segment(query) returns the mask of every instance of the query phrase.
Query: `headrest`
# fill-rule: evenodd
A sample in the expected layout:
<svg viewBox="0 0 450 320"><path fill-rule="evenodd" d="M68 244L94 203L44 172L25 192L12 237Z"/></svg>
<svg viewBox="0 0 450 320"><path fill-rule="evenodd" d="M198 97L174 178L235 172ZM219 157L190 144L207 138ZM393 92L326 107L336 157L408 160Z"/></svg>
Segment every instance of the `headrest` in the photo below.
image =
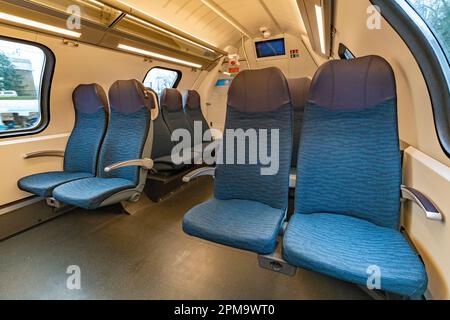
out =
<svg viewBox="0 0 450 320"><path fill-rule="evenodd" d="M127 114L136 112L143 108L147 108L150 112L155 106L155 101L151 94L147 90L142 83L136 80L120 80L115 82L114 82L109 91L109 95L111 108L119 112Z"/></svg>
<svg viewBox="0 0 450 320"><path fill-rule="evenodd" d="M270 112L278 110L280 107L290 103L291 101L289 90L286 78L278 68L271 67L265 69L241 71L233 81L230 87L228 95L228 106L232 107L242 112L246 112L250 113L257 112Z"/></svg>
<svg viewBox="0 0 450 320"><path fill-rule="evenodd" d="M350 60L336 60L325 63L317 71L312 82L308 102L335 110L347 110L369 108L396 97L396 86L394 73L388 62L381 57L377 56L368 56Z"/></svg>
<svg viewBox="0 0 450 320"><path fill-rule="evenodd" d="M176 111L182 111L183 107L182 105L183 103L183 99L181 93L176 89L166 88L163 92L163 93L160 100L161 109L166 109L171 112Z"/></svg>
<svg viewBox="0 0 450 320"><path fill-rule="evenodd" d="M311 80L308 78L297 78L295 79L288 79L288 83L290 91L292 102L292 104L293 108L297 110L304 109L308 96L311 83Z"/></svg>
<svg viewBox="0 0 450 320"><path fill-rule="evenodd" d="M102 108L107 112L109 112L108 102L106 94L104 90L100 85L96 84L81 84L75 88L72 96L73 100L74 106L78 111L83 113L92 114L96 112Z"/></svg>
<svg viewBox="0 0 450 320"><path fill-rule="evenodd" d="M184 98L184 106L186 110L192 110L201 109L201 98L198 92L194 90L189 90L185 93Z"/></svg>

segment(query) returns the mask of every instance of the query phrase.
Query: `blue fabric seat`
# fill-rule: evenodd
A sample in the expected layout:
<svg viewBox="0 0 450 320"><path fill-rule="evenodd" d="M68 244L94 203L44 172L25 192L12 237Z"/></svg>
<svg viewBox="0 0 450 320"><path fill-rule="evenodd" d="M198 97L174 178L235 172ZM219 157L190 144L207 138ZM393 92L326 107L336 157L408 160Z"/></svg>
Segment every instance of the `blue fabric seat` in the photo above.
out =
<svg viewBox="0 0 450 320"><path fill-rule="evenodd" d="M51 197L54 189L60 185L71 181L96 176L98 155L106 131L108 119L109 108L106 95L102 87L97 84L79 85L73 92L73 102L75 110L76 118L75 124L67 145L64 157L64 171L41 173L22 178L18 182L18 186L21 190L32 193L41 197Z"/></svg>
<svg viewBox="0 0 450 320"><path fill-rule="evenodd" d="M186 142L186 147L193 147L194 132L190 125L187 117L183 110L183 98L180 92L177 89L167 88L163 91L160 102L163 118L172 135L176 130L182 129L186 130L191 136L191 140Z"/></svg>
<svg viewBox="0 0 450 320"><path fill-rule="evenodd" d="M66 172L62 171L60 172L48 172L34 175L26 177L22 179L18 182L20 189L32 193L41 197L51 197L53 192L54 188L68 182L85 178L90 178L94 176L90 173L80 172Z"/></svg>
<svg viewBox="0 0 450 320"><path fill-rule="evenodd" d="M202 142L207 143L211 141L211 136L210 129L209 125L204 116L201 107L201 98L198 92L194 90L188 90L184 95L183 99L184 103L184 107L183 109L185 113L191 127L194 132L196 122L198 126L201 123L202 133ZM200 143L200 141L196 141L196 145ZM205 136L207 137L205 140Z"/></svg>
<svg viewBox="0 0 450 320"><path fill-rule="evenodd" d="M351 60L330 61L319 68L312 82L304 116L298 155L295 212L285 233L283 248L284 257L289 263L366 287L369 277L367 266L376 266L381 272L381 290L416 298L423 294L427 286L427 277L424 265L399 230L400 217L401 161L399 144L395 79L392 67L382 58L375 55Z"/></svg>
<svg viewBox="0 0 450 320"><path fill-rule="evenodd" d="M114 178L106 179L108 178L88 178L63 184L55 189L53 195L59 201L79 207L87 209L94 209L100 207L103 201L117 193L124 190L135 188L136 184L132 181L126 179Z"/></svg>
<svg viewBox="0 0 450 320"><path fill-rule="evenodd" d="M270 254L275 250L277 242L276 240L285 216L285 211L281 209L277 209L256 201L240 200L223 200L213 199L194 208L186 214L183 224L183 229L187 234L236 248L247 250L261 254Z"/></svg>
<svg viewBox="0 0 450 320"><path fill-rule="evenodd" d="M375 225L365 220L337 214L321 213L314 214L296 214L289 223L289 227L284 238L284 258L293 265L312 270L350 282L361 285L366 285L372 266L379 266L381 274L381 289L390 292L412 297L418 297L425 291L427 284L427 279L424 267L419 258L410 247L406 239L396 230Z"/></svg>
<svg viewBox="0 0 450 320"><path fill-rule="evenodd" d="M187 166L183 164L176 165L172 162L171 155L172 151L175 146L171 139L171 132L166 124L161 111L160 107L158 102L157 109L157 116L153 120L154 141L152 151L152 158L154 161L154 167L152 171L156 173L164 172L168 173L175 172L182 170ZM155 91L149 88L146 89L150 91L157 95Z"/></svg>
<svg viewBox="0 0 450 320"><path fill-rule="evenodd" d="M141 194L145 185L148 170L140 165L126 164L108 172L104 171L107 167L129 161L151 157L152 132L151 127L151 111L156 105L157 98L150 92L137 80L127 80L125 81L116 81L109 90L109 98L111 106L111 115L107 132L99 154L98 176L94 178L74 181L57 187L53 192L53 197L63 203L88 209L93 209L130 200Z"/></svg>
<svg viewBox="0 0 450 320"><path fill-rule="evenodd" d="M207 240L260 254L270 254L275 250L278 236L287 211L292 144L292 108L287 81L281 71L275 67L259 70L243 71L234 80L229 90L225 130L254 130L261 148L261 132L267 132L267 148L269 155L274 147L279 149L278 168L272 172L264 172L267 167L256 154L258 160L254 163L248 161L252 152L256 152L255 146L245 142L245 150L237 151L236 137L224 134L222 159L227 159L227 148L234 148L232 163L228 160L218 164L215 173L215 183L214 198L210 201L193 208L187 213L183 220L183 229L187 234ZM277 132L279 140L274 140L275 145L271 145L273 132ZM244 155L238 152L246 152L245 163L236 160ZM262 93L260 88L271 89Z"/></svg>

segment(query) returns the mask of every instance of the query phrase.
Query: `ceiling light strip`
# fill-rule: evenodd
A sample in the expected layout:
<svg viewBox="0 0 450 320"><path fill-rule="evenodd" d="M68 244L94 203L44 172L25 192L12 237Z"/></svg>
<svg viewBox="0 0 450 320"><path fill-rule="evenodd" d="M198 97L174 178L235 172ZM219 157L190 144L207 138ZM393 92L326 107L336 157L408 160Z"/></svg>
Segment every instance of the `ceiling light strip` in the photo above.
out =
<svg viewBox="0 0 450 320"><path fill-rule="evenodd" d="M321 51L324 55L326 54L325 43L324 21L323 16L323 10L321 6L315 5L315 9L318 26L319 36Z"/></svg>
<svg viewBox="0 0 450 320"><path fill-rule="evenodd" d="M199 69L203 68L202 67L202 65L183 60L168 56L150 51L122 44L119 44L118 47L120 49L131 52L150 57L157 59L163 60L179 64Z"/></svg>
<svg viewBox="0 0 450 320"><path fill-rule="evenodd" d="M144 11L123 1L119 0L101 0L103 4L110 6L127 14L128 17L132 17L141 20L140 22L146 22L147 25L166 33L177 37L177 38L200 47L209 50L209 51L218 53L222 55L227 54L226 52L220 49L215 45L197 37L175 26L170 24L163 20L151 15ZM148 17L150 21L146 21L145 17ZM161 27L157 25L159 22L162 26ZM168 29L172 29L174 31L168 30ZM167 25L167 30L165 27Z"/></svg>
<svg viewBox="0 0 450 320"><path fill-rule="evenodd" d="M178 35L172 32L162 28L149 22L143 20L134 16L128 14L127 17L134 21L145 25L149 27L157 30L167 34L176 38L194 45L206 50L214 53L215 51L214 50L200 44L188 39Z"/></svg>
<svg viewBox="0 0 450 320"><path fill-rule="evenodd" d="M6 21L34 28L64 35L76 38L80 38L82 34L81 33L58 27L46 24L32 20L1 12L0 11L0 20Z"/></svg>

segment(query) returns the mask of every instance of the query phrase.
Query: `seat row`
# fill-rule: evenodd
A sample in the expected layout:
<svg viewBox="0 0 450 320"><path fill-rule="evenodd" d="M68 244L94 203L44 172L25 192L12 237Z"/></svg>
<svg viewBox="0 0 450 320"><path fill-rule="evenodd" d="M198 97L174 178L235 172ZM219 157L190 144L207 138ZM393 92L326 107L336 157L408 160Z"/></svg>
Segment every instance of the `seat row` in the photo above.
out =
<svg viewBox="0 0 450 320"><path fill-rule="evenodd" d="M116 81L109 90L109 101L103 88L97 84L80 85L74 91L72 95L76 121L65 151L58 154L64 157L63 171L41 173L22 178L18 182L18 187L22 190L48 199L49 204L56 206L67 204L89 209L93 209L125 201L136 202L140 197L145 185L148 171L158 172L163 171L171 172L187 168L190 164L174 164L171 156L173 145L171 134L178 129L184 129L192 134L192 143L196 142L193 133L196 121L201 121L204 132L210 128L202 115L199 94L191 90L186 93L184 106L181 94L175 89L166 89L161 98L161 108L156 92L143 86L138 80ZM54 152L41 151L30 154L29 158L55 155Z"/></svg>
<svg viewBox="0 0 450 320"><path fill-rule="evenodd" d="M202 113L200 96L198 92L194 90L188 90L183 97L177 89L172 89L168 88L164 90L160 100L160 106L158 115L154 120L154 138L155 142L152 153L152 158L155 162L154 172L169 172L178 171L190 166L194 161L196 157L194 150L195 146L199 144L207 144L211 141L210 137L207 133L210 128ZM182 164L174 164L171 157L172 151L175 145L171 137L178 129L182 129L189 133L191 141L187 141L185 147L190 150L190 159ZM196 123L201 124L201 132L202 137L197 142L194 134Z"/></svg>
<svg viewBox="0 0 450 320"><path fill-rule="evenodd" d="M261 161L257 165L219 164L214 168L197 170L184 178L189 181L203 175L215 175L214 198L191 209L183 218L183 230L189 235L262 255L273 255L279 243L282 248L282 260L293 266L318 272L363 286L372 283L374 288L409 297L421 297L427 286L427 274L423 263L400 231L401 161L397 123L396 83L393 71L387 61L376 55L346 61L330 61L321 66L311 82L304 80L289 84L279 69L273 68L241 72L232 83L228 94L226 129L240 128L274 129L279 131L279 171L274 175L260 175ZM287 212L292 158L296 164L295 214L288 220ZM293 148L292 131L299 140ZM225 135L223 147L225 153L228 146ZM306 103L304 109L300 106L305 99ZM301 107L294 111L293 104ZM247 152L251 152L251 147L247 145Z"/></svg>
<svg viewBox="0 0 450 320"><path fill-rule="evenodd" d="M64 158L63 171L41 173L22 178L18 182L18 187L23 190L48 199L48 203L57 206L62 203L88 209L93 209L125 201L138 201L146 181L147 172L153 168L153 162L150 158L153 139L153 134L151 116L152 110L157 107L157 98L154 92L148 90L136 79L126 81L116 81L109 90L109 105L105 91L97 84L80 85L73 91L73 101L76 119L74 128L69 138L65 152L61 154ZM31 153L30 158L55 155L46 151Z"/></svg>

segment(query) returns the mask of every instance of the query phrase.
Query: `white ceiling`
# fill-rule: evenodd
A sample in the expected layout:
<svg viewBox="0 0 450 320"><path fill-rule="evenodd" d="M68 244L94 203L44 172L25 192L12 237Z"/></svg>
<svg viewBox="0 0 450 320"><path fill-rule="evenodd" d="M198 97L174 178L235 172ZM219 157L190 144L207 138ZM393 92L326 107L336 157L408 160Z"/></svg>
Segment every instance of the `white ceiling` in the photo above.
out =
<svg viewBox="0 0 450 320"><path fill-rule="evenodd" d="M237 45L241 37L241 33L225 20L213 11L200 0L121 0L121 2L137 8L176 27L218 47L224 48L228 45ZM249 31L253 37L260 37L259 28L263 26L268 27L272 34L289 33L296 36L304 35L306 32L295 0L213 0L224 12L236 20Z"/></svg>

